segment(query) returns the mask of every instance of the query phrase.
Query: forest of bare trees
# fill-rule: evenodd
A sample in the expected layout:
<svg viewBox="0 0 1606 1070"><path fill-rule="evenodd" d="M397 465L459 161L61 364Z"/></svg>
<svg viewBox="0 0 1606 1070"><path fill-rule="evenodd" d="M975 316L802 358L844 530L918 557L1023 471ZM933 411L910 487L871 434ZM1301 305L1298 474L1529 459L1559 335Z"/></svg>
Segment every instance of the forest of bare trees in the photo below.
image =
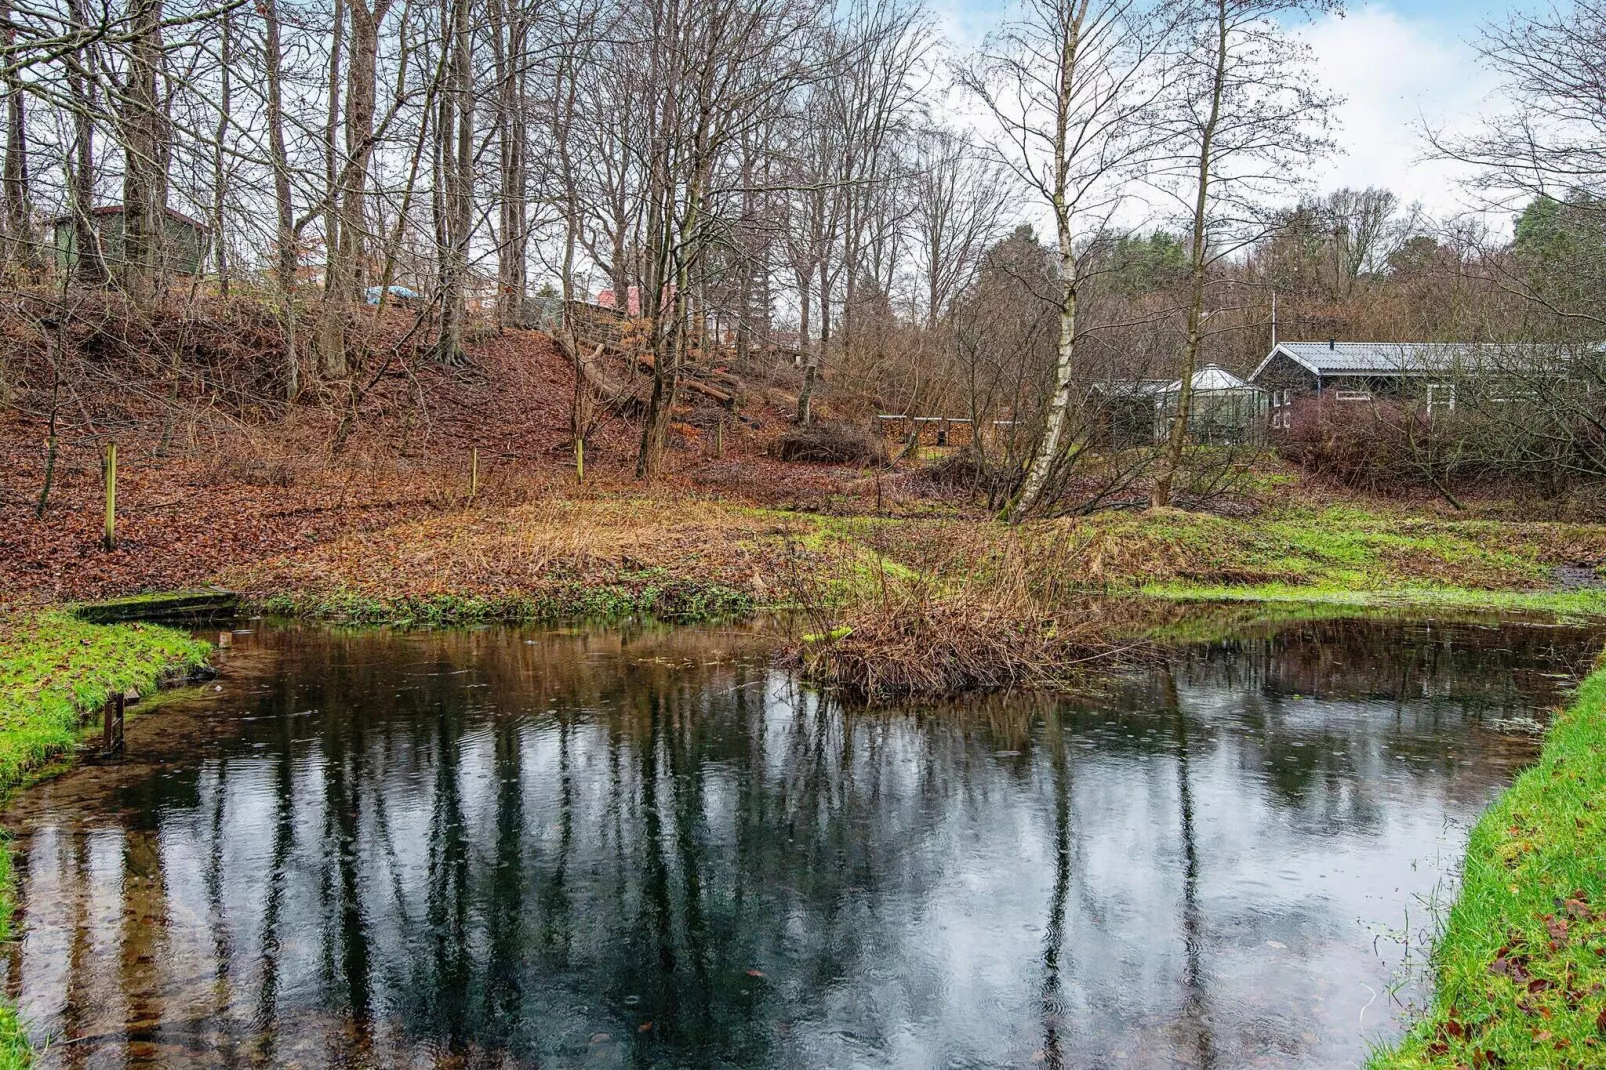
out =
<svg viewBox="0 0 1606 1070"><path fill-rule="evenodd" d="M1026 0L973 52L944 39L920 0L438 0L7 2L3 17L6 136L0 190L5 285L44 321L73 294L109 291L137 315L176 315L199 296L254 301L277 324L270 382L278 403L330 399L376 364L361 327L394 305L411 312L414 358L458 364L475 332L536 324L555 300L635 302L651 367L635 472L656 476L685 369L714 352L737 368L791 367L799 424L816 419L824 397L841 413L937 413L1010 428L981 460L994 506L1016 517L1058 510L1085 457L1088 386L1111 378L1181 378L1185 397L1164 446L1142 462L1152 503L1168 503L1184 466L1189 374L1207 360L1244 372L1282 337L1579 343L1600 335L1606 86L1597 81L1606 4L1492 26L1480 47L1506 79L1521 124L1497 115L1472 135L1423 131L1428 150L1476 167L1475 214L1436 220L1380 188L1317 193L1308 183L1332 145L1334 104L1294 28L1337 7L1325 0ZM1489 219L1519 216L1514 236Z"/></svg>

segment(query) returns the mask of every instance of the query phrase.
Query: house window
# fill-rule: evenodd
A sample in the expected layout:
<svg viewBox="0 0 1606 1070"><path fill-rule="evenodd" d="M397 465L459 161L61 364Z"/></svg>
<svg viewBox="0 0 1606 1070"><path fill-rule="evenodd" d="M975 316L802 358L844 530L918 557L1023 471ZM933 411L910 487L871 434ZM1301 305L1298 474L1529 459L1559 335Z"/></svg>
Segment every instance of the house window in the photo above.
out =
<svg viewBox="0 0 1606 1070"><path fill-rule="evenodd" d="M1453 413L1456 405L1456 388L1454 384L1430 383L1427 388L1426 397L1426 406L1427 414L1430 420L1439 412Z"/></svg>
<svg viewBox="0 0 1606 1070"><path fill-rule="evenodd" d="M1362 390L1337 390L1334 395L1339 402L1358 403L1369 402L1373 400L1373 395L1370 391Z"/></svg>

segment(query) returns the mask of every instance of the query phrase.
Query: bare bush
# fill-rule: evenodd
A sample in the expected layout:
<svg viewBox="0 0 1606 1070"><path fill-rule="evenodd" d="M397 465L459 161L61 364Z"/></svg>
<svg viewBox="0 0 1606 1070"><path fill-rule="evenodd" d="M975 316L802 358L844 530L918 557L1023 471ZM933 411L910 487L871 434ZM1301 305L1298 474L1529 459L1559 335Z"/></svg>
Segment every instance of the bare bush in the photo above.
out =
<svg viewBox="0 0 1606 1070"><path fill-rule="evenodd" d="M810 681L838 689L856 700L874 701L913 696L936 697L1013 688L1052 690L1073 681L1077 670L1125 650L1112 642L1106 629L1090 624L1082 626L1054 617L1020 613L1019 609L963 593L938 597L920 584L847 612L832 632L805 637L788 658Z"/></svg>
<svg viewBox="0 0 1606 1070"><path fill-rule="evenodd" d="M776 457L783 461L884 467L890 462L885 445L879 438L862 428L844 424L814 424L794 428L781 435L772 449Z"/></svg>

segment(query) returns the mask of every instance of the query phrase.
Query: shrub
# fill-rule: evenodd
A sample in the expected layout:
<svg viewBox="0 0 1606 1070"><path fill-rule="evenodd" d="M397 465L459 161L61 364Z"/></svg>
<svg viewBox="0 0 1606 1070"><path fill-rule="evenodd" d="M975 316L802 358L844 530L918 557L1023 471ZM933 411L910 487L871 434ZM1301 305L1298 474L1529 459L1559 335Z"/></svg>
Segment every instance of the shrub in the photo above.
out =
<svg viewBox="0 0 1606 1070"><path fill-rule="evenodd" d="M818 423L807 426L792 428L778 438L773 448L774 455L780 460L811 463L886 466L889 462L885 444L868 430L851 425Z"/></svg>
<svg viewBox="0 0 1606 1070"><path fill-rule="evenodd" d="M921 479L936 487L985 494L990 498L1008 490L1016 479L1014 470L989 459L973 446L965 446L924 466L919 473Z"/></svg>
<svg viewBox="0 0 1606 1070"><path fill-rule="evenodd" d="M917 584L847 611L827 632L803 637L783 658L812 682L839 690L852 699L871 702L910 697L941 697L1014 688L1047 691L1073 684L1079 672L1129 653L1134 647L1119 647L1109 638L1109 630L1091 617L1075 619L968 593L938 594Z"/></svg>

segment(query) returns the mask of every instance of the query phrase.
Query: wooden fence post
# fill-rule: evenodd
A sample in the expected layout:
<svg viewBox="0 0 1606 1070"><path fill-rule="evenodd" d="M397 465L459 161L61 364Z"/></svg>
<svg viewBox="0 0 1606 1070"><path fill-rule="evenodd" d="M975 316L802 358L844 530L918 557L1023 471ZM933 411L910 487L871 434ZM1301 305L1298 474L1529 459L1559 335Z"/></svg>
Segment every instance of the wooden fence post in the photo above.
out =
<svg viewBox="0 0 1606 1070"><path fill-rule="evenodd" d="M103 710L103 754L110 755L124 749L124 740L126 697L123 692L116 692L109 695Z"/></svg>
<svg viewBox="0 0 1606 1070"><path fill-rule="evenodd" d="M104 547L108 550L115 549L116 543L115 527L116 523L117 446L115 442L110 442L106 445L104 466L105 474L105 514Z"/></svg>

